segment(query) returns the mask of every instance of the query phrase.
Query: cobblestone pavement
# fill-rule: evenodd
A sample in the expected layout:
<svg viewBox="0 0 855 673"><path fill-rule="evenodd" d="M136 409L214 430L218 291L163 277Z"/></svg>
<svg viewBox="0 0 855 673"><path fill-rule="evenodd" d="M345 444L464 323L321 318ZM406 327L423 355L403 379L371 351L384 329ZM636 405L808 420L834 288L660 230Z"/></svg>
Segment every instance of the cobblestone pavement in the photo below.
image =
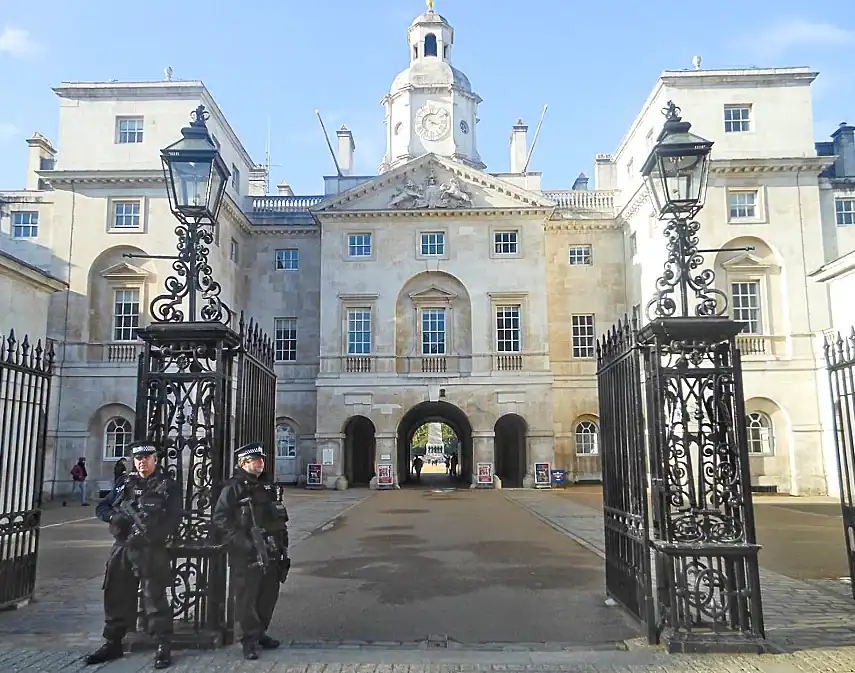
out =
<svg viewBox="0 0 855 673"><path fill-rule="evenodd" d="M855 606L849 586L840 581L824 580L797 580L761 567L761 581L764 617L768 640L785 650L796 650L850 645L855 643ZM604 539L603 518L601 510L572 501L563 494L545 490L505 490L504 496L527 508L543 520L595 553L604 558Z"/></svg>
<svg viewBox="0 0 855 673"><path fill-rule="evenodd" d="M217 673L229 671L268 673L501 673L512 671L567 673L842 673L855 670L855 647L835 646L828 634L852 619L851 595L847 604L848 587L839 583L800 582L763 571L765 607L770 631L791 629L790 636L804 647L805 627L824 628L821 642L832 646L801 649L778 655L700 656L668 655L638 639L613 648L564 647L549 643L505 645L498 643L462 648L450 642L444 647L433 647L429 641L418 646L390 643L328 643L312 648L287 648L263 653L260 662L244 662L235 646L214 652L177 651L171 673ZM0 613L0 673L78 673L84 671L111 673L133 673L152 670L150 653L135 653L103 666L84 667L80 657L100 639L100 577L79 584L68 598L41 592L36 602L22 610ZM602 557L602 516L595 510L543 492L505 490L504 495ZM292 541L296 544L372 494L366 491L303 493L297 491L285 495L293 518ZM840 628L840 642L853 643L851 631ZM798 625L788 624L785 615L798 615ZM81 631L81 627L97 631Z"/></svg>

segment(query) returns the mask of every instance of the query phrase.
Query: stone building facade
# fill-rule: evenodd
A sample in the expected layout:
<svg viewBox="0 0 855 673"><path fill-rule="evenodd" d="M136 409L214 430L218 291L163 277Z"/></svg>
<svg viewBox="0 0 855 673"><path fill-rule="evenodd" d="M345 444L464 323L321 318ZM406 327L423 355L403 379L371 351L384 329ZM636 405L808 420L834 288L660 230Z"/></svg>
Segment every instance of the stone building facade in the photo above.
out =
<svg viewBox="0 0 855 673"><path fill-rule="evenodd" d="M42 136L31 137L26 204L1 197L10 218L38 217L37 235L11 238L25 260L69 284L52 297L45 332L59 345L59 380L53 406L47 480L61 493L71 460L85 454L95 474L106 481L133 432L138 327L149 322L148 306L169 272L169 262L146 256L173 254L175 241L159 163L159 150L176 139L189 111L201 102L212 113L208 125L231 173L210 259L228 304L258 319L274 339L278 380L277 479L297 482L308 463L322 462L326 486L369 484L380 463L392 462L399 482L407 480L407 448L414 431L424 422L445 421L460 438L462 471L471 476L477 463L489 463L502 487L531 485L537 461L568 470L571 480L600 478L595 340L621 316L646 304L661 268L664 244L638 172L662 125L661 107L673 98L697 133L714 141L712 172L701 236L720 288L730 297L730 316L747 324L739 340L743 352L752 471L756 487L796 494L825 493L836 480L826 421L819 409L823 379L816 342L832 324L828 292L809 274L853 247L844 225L834 226L836 199L852 186L828 178L838 145L812 141L811 83L817 74L801 68L664 72L615 153L596 157L593 190L582 176L570 190L543 191L540 173L528 170L527 126L520 120L511 130L509 171L487 173L476 144L477 93L452 62L454 31L444 17L429 10L409 27L409 63L384 99L388 149L377 175L354 175L354 136L343 126L337 133L339 175L325 177L323 194L295 196L285 183L270 195L266 170L253 162L202 82L65 83L54 90L60 100L58 151Z"/></svg>

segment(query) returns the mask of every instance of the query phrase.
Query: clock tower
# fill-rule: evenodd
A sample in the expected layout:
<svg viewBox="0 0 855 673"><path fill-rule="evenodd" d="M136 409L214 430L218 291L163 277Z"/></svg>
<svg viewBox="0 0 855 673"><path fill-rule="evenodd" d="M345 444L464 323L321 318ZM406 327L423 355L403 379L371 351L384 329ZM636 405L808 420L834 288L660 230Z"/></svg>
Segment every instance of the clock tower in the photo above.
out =
<svg viewBox="0 0 855 673"><path fill-rule="evenodd" d="M427 12L414 20L408 31L410 66L395 78L389 94L383 98L387 138L387 152L378 171L385 172L414 158L430 153L448 157L479 169L486 168L476 149L477 106L483 100L472 90L468 77L451 65L453 46L454 30L444 17L434 12L433 1L429 0Z"/></svg>

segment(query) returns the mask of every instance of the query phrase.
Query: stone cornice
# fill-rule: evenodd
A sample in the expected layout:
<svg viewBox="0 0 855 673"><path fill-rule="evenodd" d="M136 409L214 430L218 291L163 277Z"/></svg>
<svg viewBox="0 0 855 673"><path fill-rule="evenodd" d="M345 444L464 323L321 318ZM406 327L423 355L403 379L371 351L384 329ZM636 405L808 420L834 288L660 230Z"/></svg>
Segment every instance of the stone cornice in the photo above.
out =
<svg viewBox="0 0 855 673"><path fill-rule="evenodd" d="M0 274L12 277L33 287L38 290L45 292L53 292L65 290L69 286L63 281L55 278L44 271L21 260L6 252L0 251Z"/></svg>
<svg viewBox="0 0 855 673"><path fill-rule="evenodd" d="M712 161L710 167L710 175L730 175L756 173L779 173L806 172L819 174L834 163L835 157L790 157L780 158L721 159Z"/></svg>
<svg viewBox="0 0 855 673"><path fill-rule="evenodd" d="M308 227L301 226L283 227L261 227L255 226L250 230L250 234L254 236L286 236L309 237L319 237L321 232L320 228L316 226Z"/></svg>
<svg viewBox="0 0 855 673"><path fill-rule="evenodd" d="M314 214L319 219L329 220L336 219L378 219L433 218L473 219L478 218L509 218L530 217L534 215L539 215L546 219L551 214L551 209L545 208L484 208L482 209L442 209L396 210L334 211L325 211Z"/></svg>
<svg viewBox="0 0 855 673"><path fill-rule="evenodd" d="M848 274L855 270L855 251L852 251L832 261L825 264L815 271L808 274L808 276L820 282L826 282Z"/></svg>
<svg viewBox="0 0 855 673"><path fill-rule="evenodd" d="M55 187L68 186L73 184L96 185L115 185L148 187L165 184L163 173L160 169L138 170L108 170L73 170L59 171L51 170L37 171L38 175Z"/></svg>
<svg viewBox="0 0 855 673"><path fill-rule="evenodd" d="M650 197L649 192L643 183L630 198L618 214L616 219L621 225L628 224L644 205L650 202Z"/></svg>

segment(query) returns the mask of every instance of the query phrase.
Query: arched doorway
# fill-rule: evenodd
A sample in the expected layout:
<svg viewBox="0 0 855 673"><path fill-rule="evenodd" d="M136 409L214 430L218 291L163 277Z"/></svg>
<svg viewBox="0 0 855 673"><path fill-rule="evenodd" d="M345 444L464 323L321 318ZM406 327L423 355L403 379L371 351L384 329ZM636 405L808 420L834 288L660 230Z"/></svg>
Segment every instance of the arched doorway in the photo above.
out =
<svg viewBox="0 0 855 673"><path fill-rule="evenodd" d="M471 483L473 471L473 455L472 428L465 413L455 405L442 401L419 403L405 413L398 426L397 437L397 461L398 483L403 486L412 481L409 453L413 436L418 428L428 422L441 422L451 427L459 442L459 474L458 481L467 485Z"/></svg>
<svg viewBox="0 0 855 673"><path fill-rule="evenodd" d="M343 471L349 486L368 486L375 473L375 458L376 450L375 427L371 420L363 416L355 416L348 419L344 429L345 434L343 460Z"/></svg>
<svg viewBox="0 0 855 673"><path fill-rule="evenodd" d="M526 474L527 454L526 448L527 424L523 418L515 414L507 414L498 419L494 427L495 439L495 473L502 481L503 488L519 488L523 486L523 480Z"/></svg>

